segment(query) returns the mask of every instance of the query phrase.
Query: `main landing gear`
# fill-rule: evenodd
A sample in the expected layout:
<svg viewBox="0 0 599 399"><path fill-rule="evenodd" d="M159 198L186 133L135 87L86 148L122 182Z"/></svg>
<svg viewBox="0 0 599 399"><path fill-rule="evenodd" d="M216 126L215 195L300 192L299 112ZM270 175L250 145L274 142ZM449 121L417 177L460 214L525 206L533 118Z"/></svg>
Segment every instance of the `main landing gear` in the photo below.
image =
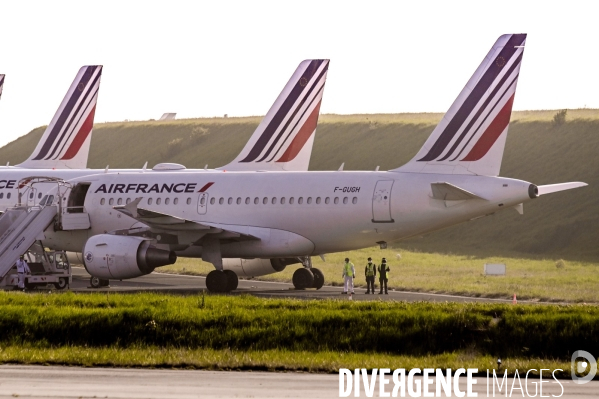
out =
<svg viewBox="0 0 599 399"><path fill-rule="evenodd" d="M298 290L303 290L307 288L311 288L320 289L324 284L324 274L318 269L312 267L311 257L302 257L301 260L304 267L296 270L293 275L292 280L294 287Z"/></svg>
<svg viewBox="0 0 599 399"><path fill-rule="evenodd" d="M220 293L226 293L231 291L237 289L238 283L238 278L235 272L228 270L221 271L219 270L212 270L207 276L206 281L206 285L209 292Z"/></svg>

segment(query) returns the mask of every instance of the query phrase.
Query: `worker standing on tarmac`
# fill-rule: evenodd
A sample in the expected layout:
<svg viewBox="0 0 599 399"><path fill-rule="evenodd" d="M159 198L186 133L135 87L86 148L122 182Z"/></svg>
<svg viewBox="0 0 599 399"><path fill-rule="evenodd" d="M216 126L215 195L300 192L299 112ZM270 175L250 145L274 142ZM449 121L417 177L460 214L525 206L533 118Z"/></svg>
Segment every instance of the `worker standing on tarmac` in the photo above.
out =
<svg viewBox="0 0 599 399"><path fill-rule="evenodd" d="M375 294L375 280L377 269L376 271L376 266L373 262L372 264L372 259L373 258L369 257L368 262L365 268L365 274L367 286L367 290L366 294L371 294L369 293Z"/></svg>
<svg viewBox="0 0 599 399"><path fill-rule="evenodd" d="M26 289L25 288L25 275L31 273L27 263L24 259L24 255L21 255L19 259L16 263L18 276L18 288L22 290Z"/></svg>
<svg viewBox="0 0 599 399"><path fill-rule="evenodd" d="M383 285L384 287L384 293L388 295L388 290L387 286L388 280L388 274L390 270L389 266L387 264L386 258L382 258L381 264L380 264L378 268L379 274L380 290L379 294L383 294Z"/></svg>
<svg viewBox="0 0 599 399"><path fill-rule="evenodd" d="M348 294L348 292L354 295L354 281L353 281L355 274L355 269L353 263L349 262L349 258L345 258L344 268L342 277L344 277L344 290L343 294ZM351 288L351 291L347 290Z"/></svg>

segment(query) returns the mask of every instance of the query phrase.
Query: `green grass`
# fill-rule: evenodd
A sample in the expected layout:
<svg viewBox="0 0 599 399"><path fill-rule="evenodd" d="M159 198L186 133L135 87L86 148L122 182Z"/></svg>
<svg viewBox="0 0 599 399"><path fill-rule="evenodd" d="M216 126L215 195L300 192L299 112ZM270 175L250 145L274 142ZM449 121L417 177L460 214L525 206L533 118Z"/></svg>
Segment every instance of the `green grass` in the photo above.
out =
<svg viewBox="0 0 599 399"><path fill-rule="evenodd" d="M262 299L249 296L235 297L211 296L204 297L151 294L44 294L0 293L0 332L0 347L22 346L43 349L62 347L210 349L215 350L249 351L338 352L416 356L424 356L466 352L476 356L497 356L519 358L542 358L568 360L571 353L582 348L592 353L599 352L599 307L578 305L562 306L522 306L487 304L360 302L335 300L315 301Z"/></svg>
<svg viewBox="0 0 599 399"><path fill-rule="evenodd" d="M375 264L379 264L382 257L386 257L391 270L388 286L394 289L409 291L456 294L468 296L512 299L514 292L520 300L554 301L599 303L599 264L588 262L566 261L563 268L556 267L556 260L548 259L532 259L513 257L501 257L481 258L474 256L452 255L408 251L397 249L381 250L377 248L372 248L327 255L324 262L318 257L313 257L313 266L324 271L326 284L333 285L342 285L342 267L345 256L349 257L356 267L357 275L355 286L365 288L364 269L368 256L373 257ZM198 259L179 258L176 264L156 269L161 272L206 275L215 267ZM291 282L292 274L300 265L290 265L282 272L260 277L261 280ZM483 271L484 263L505 263L507 267L507 276L484 276ZM396 258L399 253L402 259Z"/></svg>
<svg viewBox="0 0 599 399"><path fill-rule="evenodd" d="M543 184L571 181L586 181L588 187L542 197L526 204L523 217L510 209L485 218L453 227L402 243L402 248L426 252L452 253L485 257L559 258L593 262L599 261L599 181L599 139L599 110L568 110L567 123L556 128L551 121L556 111L520 111L513 114L502 167L501 175ZM151 166L159 162L178 162L190 167L202 168L207 164L211 167L221 166L231 161L240 151L260 121L260 117L240 118L207 118L166 121L114 122L95 125L88 166L102 169L108 164L113 168L121 167L140 168L147 160ZM383 170L398 167L413 157L442 117L440 113L413 114L321 115L310 165L311 170L337 170L344 161L346 170L374 170L377 165ZM39 128L0 149L0 162L18 163L30 155L43 132L43 128Z"/></svg>
<svg viewBox="0 0 599 399"><path fill-rule="evenodd" d="M318 352L278 350L252 351L164 348L159 347L139 348L122 348L118 347L94 348L79 346L64 346L52 348L13 346L0 347L0 363L46 365L60 365L94 367L147 367L224 370L300 371L305 372L337 373L340 368L357 369L388 368L392 370L399 368L411 369L416 368L439 368L444 369L477 368L481 374L496 367L494 356L477 356L466 352L421 356L407 356L376 353L355 353L326 351ZM524 370L547 368L564 370L561 376L569 377L570 362L551 359L529 358L503 358L503 368L513 373L515 369Z"/></svg>

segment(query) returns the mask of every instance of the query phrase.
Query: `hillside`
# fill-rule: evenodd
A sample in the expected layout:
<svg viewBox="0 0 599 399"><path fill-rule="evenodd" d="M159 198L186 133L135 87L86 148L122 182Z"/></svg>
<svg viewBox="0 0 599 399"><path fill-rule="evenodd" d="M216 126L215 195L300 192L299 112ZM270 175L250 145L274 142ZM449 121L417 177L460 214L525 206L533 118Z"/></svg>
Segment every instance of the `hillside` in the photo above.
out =
<svg viewBox="0 0 599 399"><path fill-rule="evenodd" d="M449 252L481 256L521 254L531 257L562 258L599 261L599 176L599 110L570 110L566 124L554 126L552 118L556 111L526 111L513 113L501 175L530 181L538 185L568 181L586 181L589 187L543 197L526 204L523 217L511 210L404 242L400 247L429 252ZM261 117L240 118L207 118L172 121L122 122L97 124L94 128L89 163L90 168L140 168L147 160L149 166L162 162L178 162L191 168L216 167L227 163L239 152L259 122ZM343 161L346 170L373 169L379 165L382 171L402 165L416 153L440 119L442 114L394 114L390 115L322 115L320 121L311 162L311 170L336 170ZM40 127L0 149L0 163L19 163L31 153L45 128Z"/></svg>

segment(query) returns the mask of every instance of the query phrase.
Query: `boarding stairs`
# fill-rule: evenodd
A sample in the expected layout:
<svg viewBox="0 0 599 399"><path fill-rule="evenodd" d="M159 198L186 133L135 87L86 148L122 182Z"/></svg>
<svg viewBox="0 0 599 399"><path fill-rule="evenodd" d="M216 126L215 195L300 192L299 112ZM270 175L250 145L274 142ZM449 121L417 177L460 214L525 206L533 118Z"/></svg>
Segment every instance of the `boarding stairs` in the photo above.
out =
<svg viewBox="0 0 599 399"><path fill-rule="evenodd" d="M46 206L17 206L6 210L0 217L0 279L2 279L11 269L20 256L22 255L38 240L44 239L44 232L55 220L58 213L58 207L54 205Z"/></svg>

